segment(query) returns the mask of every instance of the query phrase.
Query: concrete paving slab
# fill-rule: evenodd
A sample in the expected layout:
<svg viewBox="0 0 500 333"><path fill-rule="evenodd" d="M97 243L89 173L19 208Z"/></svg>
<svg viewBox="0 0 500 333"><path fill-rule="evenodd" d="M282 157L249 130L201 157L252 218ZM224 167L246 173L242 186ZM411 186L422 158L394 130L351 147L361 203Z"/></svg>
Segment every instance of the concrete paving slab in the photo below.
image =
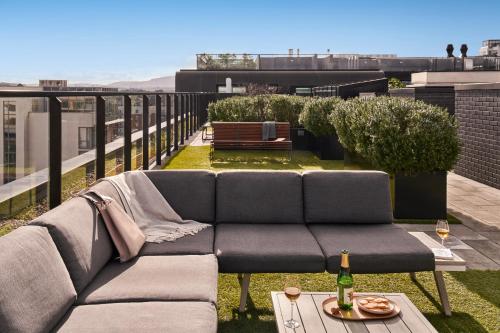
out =
<svg viewBox="0 0 500 333"><path fill-rule="evenodd" d="M495 262L474 249L468 250L464 250L458 249L453 251L467 262L466 266L468 270L469 269L486 270L500 270L500 265Z"/></svg>
<svg viewBox="0 0 500 333"><path fill-rule="evenodd" d="M465 240L464 242L466 243L472 247L476 250L495 262L500 265L500 245L488 240Z"/></svg>
<svg viewBox="0 0 500 333"><path fill-rule="evenodd" d="M450 172L447 177L448 187L448 212L462 220L462 222L474 230L479 231L500 231L500 190Z"/></svg>
<svg viewBox="0 0 500 333"><path fill-rule="evenodd" d="M494 242L500 245L500 231L488 231L484 232L480 232L481 235Z"/></svg>

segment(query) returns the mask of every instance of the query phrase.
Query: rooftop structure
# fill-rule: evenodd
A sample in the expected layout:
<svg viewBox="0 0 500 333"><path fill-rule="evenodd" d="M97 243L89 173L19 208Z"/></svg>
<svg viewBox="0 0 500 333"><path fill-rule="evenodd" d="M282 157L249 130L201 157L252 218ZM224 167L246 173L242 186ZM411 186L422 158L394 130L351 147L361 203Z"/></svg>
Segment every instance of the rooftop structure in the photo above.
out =
<svg viewBox="0 0 500 333"><path fill-rule="evenodd" d="M500 39L491 39L493 40L489 40L483 41L482 47L480 48L479 53L480 56L485 56L500 57Z"/></svg>

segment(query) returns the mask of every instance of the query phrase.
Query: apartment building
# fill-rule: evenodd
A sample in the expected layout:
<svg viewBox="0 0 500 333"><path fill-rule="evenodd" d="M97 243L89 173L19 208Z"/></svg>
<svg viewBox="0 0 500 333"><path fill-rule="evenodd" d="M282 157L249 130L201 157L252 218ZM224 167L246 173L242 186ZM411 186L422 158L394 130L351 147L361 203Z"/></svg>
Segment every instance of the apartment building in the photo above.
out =
<svg viewBox="0 0 500 333"><path fill-rule="evenodd" d="M49 132L48 121L48 100L44 98L0 98L0 105L2 113L0 120L0 128L3 132L0 136L0 184L5 184L19 178L48 167ZM61 97L62 107L62 160L67 160L89 151L95 148L95 99L91 97ZM18 86L0 87L4 90L77 91L101 91L97 89L111 89L118 90L113 88L85 87L69 87L66 80L40 80L38 87L28 86ZM122 135L122 121L120 117L124 107L118 102L109 103L106 109L111 116L107 124L106 137L108 142ZM134 105L134 113L140 112L139 107Z"/></svg>

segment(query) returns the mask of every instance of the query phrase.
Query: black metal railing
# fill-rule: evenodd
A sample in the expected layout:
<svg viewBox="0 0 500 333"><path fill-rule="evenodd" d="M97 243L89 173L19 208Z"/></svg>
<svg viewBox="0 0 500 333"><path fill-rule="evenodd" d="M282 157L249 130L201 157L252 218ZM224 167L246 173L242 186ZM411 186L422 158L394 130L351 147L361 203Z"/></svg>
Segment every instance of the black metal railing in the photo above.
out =
<svg viewBox="0 0 500 333"><path fill-rule="evenodd" d="M38 138L49 140L48 162L48 205L50 209L59 205L62 200L62 180L63 172L62 141L62 123L61 98L74 96L79 97L95 97L95 180L105 177L106 167L106 127L105 122L106 108L105 97L117 96L123 98L123 167L119 170L126 171L132 170L132 152L133 146L132 137L133 133L132 122L132 97L142 98L142 152L142 164L140 168L146 170L156 165L160 166L164 160L183 145L207 120L207 107L210 102L217 99L217 94L205 93L162 93L140 92L114 92L38 91L6 90L0 92L0 98L48 98L49 138ZM149 109L151 98L154 98L155 108L155 158L153 163L150 159L150 122ZM162 101L165 105L166 123L162 119ZM163 127L166 131L166 135L162 136ZM165 151L162 146L166 147Z"/></svg>

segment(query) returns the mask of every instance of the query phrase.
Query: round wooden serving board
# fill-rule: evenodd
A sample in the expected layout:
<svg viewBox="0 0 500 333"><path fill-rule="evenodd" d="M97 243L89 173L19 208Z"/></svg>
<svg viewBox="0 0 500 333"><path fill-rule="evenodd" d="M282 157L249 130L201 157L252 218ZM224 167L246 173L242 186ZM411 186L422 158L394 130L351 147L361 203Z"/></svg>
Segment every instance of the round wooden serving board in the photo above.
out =
<svg viewBox="0 0 500 333"><path fill-rule="evenodd" d="M372 314L364 311L358 308L355 296L352 310L340 310L336 313L332 313L332 308L338 308L337 297L333 296L334 297L330 297L323 301L322 305L324 312L330 316L344 320L349 320L360 321L365 320L384 319L391 318L396 316L400 313L400 309L398 305L390 300L395 309L390 313L386 314Z"/></svg>

